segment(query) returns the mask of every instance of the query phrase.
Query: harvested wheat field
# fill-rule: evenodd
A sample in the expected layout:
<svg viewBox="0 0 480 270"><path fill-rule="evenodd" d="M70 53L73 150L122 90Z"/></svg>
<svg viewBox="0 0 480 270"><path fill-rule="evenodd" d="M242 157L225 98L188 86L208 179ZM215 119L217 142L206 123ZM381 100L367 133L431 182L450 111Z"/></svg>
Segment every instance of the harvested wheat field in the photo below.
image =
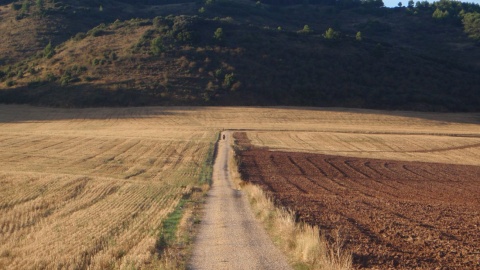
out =
<svg viewBox="0 0 480 270"><path fill-rule="evenodd" d="M286 149L294 148L305 152L364 157L369 156L399 160L414 160L475 165L480 165L480 149L474 145L480 143L479 114L445 114L373 111L348 109L252 108L159 107L127 108L65 109L0 105L0 269L74 268L78 269L135 268L155 268L162 264L156 245L163 221L175 208L183 197L202 184L206 161L218 132L223 129L248 130L255 144ZM472 182L469 187L454 191L471 199ZM449 148L435 153L425 153L432 147ZM456 220L456 216L446 212L450 219ZM441 210L435 201L431 206ZM368 194L382 194L380 190ZM466 254L467 258L479 258ZM457 208L451 208L454 215Z"/></svg>
<svg viewBox="0 0 480 270"><path fill-rule="evenodd" d="M184 195L191 193L195 186L202 186L199 180L207 156L216 138L216 131L180 124L176 129L167 115L166 119L144 116L141 111L125 109L68 110L3 107L0 139L0 269L65 269L155 268L160 265L156 243L158 239L163 221L176 206ZM9 116L17 119L5 120Z"/></svg>
<svg viewBox="0 0 480 270"><path fill-rule="evenodd" d="M245 133L236 133L237 142L247 150L239 151L241 160L240 171L244 179L260 186L271 195L278 204L295 211L300 221L318 226L330 236L335 235L340 231L346 241L345 247L353 252L353 260L355 268L373 268L378 269L395 268L410 269L417 268L434 269L443 267L447 269L475 269L480 267L480 176L480 166L462 165L351 157L296 152L270 151L266 148L252 147Z"/></svg>

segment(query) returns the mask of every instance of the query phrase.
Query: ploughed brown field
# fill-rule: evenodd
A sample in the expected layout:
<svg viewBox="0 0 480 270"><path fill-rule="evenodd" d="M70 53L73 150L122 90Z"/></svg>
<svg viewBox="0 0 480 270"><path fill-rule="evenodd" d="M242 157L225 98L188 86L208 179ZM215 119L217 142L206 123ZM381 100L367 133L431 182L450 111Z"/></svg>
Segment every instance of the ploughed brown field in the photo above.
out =
<svg viewBox="0 0 480 270"><path fill-rule="evenodd" d="M462 165L377 159L328 155L310 153L275 151L251 145L246 133L235 133L235 137L240 149L240 172L245 180L259 185L271 195L276 202L296 212L300 220L310 224L318 225L330 237L336 234L339 230L344 233L347 248L353 251L354 268L397 269L423 268L428 269L480 269L480 166Z"/></svg>

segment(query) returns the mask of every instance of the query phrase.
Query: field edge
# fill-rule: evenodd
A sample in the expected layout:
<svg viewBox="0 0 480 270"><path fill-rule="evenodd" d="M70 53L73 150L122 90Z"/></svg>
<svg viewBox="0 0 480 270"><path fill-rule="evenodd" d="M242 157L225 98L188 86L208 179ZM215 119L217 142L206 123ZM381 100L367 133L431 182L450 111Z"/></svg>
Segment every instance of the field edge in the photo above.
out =
<svg viewBox="0 0 480 270"><path fill-rule="evenodd" d="M245 193L247 197L255 217L262 225L266 230L272 241L287 257L290 264L294 269L303 269L301 270L318 269L346 270L352 268L352 253L343 248L343 242L340 235L333 241L327 241L323 234L317 226L312 226L308 224L298 221L294 212L289 209L276 205L270 197L263 191L261 187L243 180L239 168L241 161L238 154L244 148L250 146L238 141L237 136L238 132L234 132L233 135L234 140L233 145L230 149L230 157L229 172L237 189L241 189Z"/></svg>

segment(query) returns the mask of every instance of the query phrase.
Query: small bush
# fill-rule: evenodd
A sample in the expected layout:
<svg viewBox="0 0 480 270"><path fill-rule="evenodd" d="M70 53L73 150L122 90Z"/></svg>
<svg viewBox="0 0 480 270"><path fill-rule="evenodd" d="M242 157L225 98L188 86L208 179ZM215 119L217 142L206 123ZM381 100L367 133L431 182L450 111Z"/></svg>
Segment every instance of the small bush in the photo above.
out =
<svg viewBox="0 0 480 270"><path fill-rule="evenodd" d="M179 33L178 33L176 37L176 40L179 42L183 43L187 43L191 41L192 41L192 33L187 31L183 31Z"/></svg>
<svg viewBox="0 0 480 270"><path fill-rule="evenodd" d="M18 79L24 78L23 77L24 75L24 71L21 69L17 71L16 76Z"/></svg>
<svg viewBox="0 0 480 270"><path fill-rule="evenodd" d="M50 41L44 49L43 54L45 58L49 58L53 57L53 56L55 52L51 43Z"/></svg>
<svg viewBox="0 0 480 270"><path fill-rule="evenodd" d="M223 87L225 88L229 88L233 85L235 81L235 77L234 73L229 73L231 74L226 74L224 78Z"/></svg>
<svg viewBox="0 0 480 270"><path fill-rule="evenodd" d="M31 66L27 69L27 73L33 74L32 75L37 73L37 70L33 67L35 66Z"/></svg>
<svg viewBox="0 0 480 270"><path fill-rule="evenodd" d="M49 82L53 82L57 80L57 77L52 73L50 72L46 74L45 80Z"/></svg>
<svg viewBox="0 0 480 270"><path fill-rule="evenodd" d="M361 41L362 39L362 35L360 31L358 31L356 35L356 39L357 41Z"/></svg>
<svg viewBox="0 0 480 270"><path fill-rule="evenodd" d="M103 23L98 26L94 28L87 32L87 36L88 35L95 37L101 36L106 34L107 33L105 29L106 29L106 25Z"/></svg>
<svg viewBox="0 0 480 270"><path fill-rule="evenodd" d="M155 55L159 55L166 50L164 46L162 37L158 37L154 39L153 39L150 46L152 54Z"/></svg>
<svg viewBox="0 0 480 270"><path fill-rule="evenodd" d="M24 0L21 7L21 12L24 13L28 13L30 9L30 4L29 0Z"/></svg>
<svg viewBox="0 0 480 270"><path fill-rule="evenodd" d="M73 38L74 41L79 41L84 39L87 35L85 33L81 32L77 33Z"/></svg>
<svg viewBox="0 0 480 270"><path fill-rule="evenodd" d="M65 72L60 79L60 82L61 86L65 86L69 84L73 79L70 73L71 72Z"/></svg>
<svg viewBox="0 0 480 270"><path fill-rule="evenodd" d="M323 35L324 38L329 40L333 40L339 38L339 32L335 31L331 28L329 28Z"/></svg>
<svg viewBox="0 0 480 270"><path fill-rule="evenodd" d="M223 69L219 68L220 69L216 69L214 73L214 75L216 78L220 78L223 74Z"/></svg>
<svg viewBox="0 0 480 270"><path fill-rule="evenodd" d="M94 66L100 66L105 64L108 62L104 59L100 59L97 58L93 59L91 63L93 67Z"/></svg>
<svg viewBox="0 0 480 270"><path fill-rule="evenodd" d="M214 33L214 39L220 42L224 40L224 35L223 28L217 28L215 32Z"/></svg>
<svg viewBox="0 0 480 270"><path fill-rule="evenodd" d="M309 26L308 25L304 25L303 29L298 31L298 33L305 34L309 34L313 32Z"/></svg>

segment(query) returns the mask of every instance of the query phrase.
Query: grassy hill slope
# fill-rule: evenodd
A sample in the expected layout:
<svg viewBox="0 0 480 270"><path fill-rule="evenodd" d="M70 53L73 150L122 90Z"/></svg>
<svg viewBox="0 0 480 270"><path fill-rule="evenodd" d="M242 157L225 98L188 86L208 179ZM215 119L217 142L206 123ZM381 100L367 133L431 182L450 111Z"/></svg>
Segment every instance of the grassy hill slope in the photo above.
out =
<svg viewBox="0 0 480 270"><path fill-rule="evenodd" d="M219 1L172 3L166 1L152 5L148 2L132 4L125 1L82 1L82 6L75 1L59 1L55 4L46 3L50 11L39 14L32 5L28 14L18 17L20 13L9 4L1 7L0 29L18 29L16 33L0 31L8 42L1 47L0 70L0 102L33 104L65 107L144 105L279 105L339 106L397 109L449 111L478 111L480 104L478 89L480 82L480 46L466 35L458 18L440 20L432 18L434 7L389 9L360 5L348 8L329 5L293 5L285 6L258 4L247 1ZM325 33L330 27L334 30L326 38Z"/></svg>

